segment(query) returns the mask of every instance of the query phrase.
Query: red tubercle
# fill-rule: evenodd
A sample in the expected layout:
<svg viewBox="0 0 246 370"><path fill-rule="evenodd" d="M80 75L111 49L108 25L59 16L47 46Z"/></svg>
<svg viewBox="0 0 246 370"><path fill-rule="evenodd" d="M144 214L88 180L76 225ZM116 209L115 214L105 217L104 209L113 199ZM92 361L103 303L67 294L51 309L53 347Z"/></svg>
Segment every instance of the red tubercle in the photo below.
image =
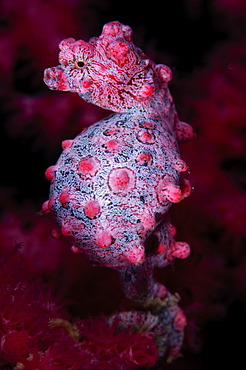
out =
<svg viewBox="0 0 246 370"><path fill-rule="evenodd" d="M140 217L140 218L145 229L149 229L147 230L154 228L154 227L156 223L155 218L151 215L149 211L145 211Z"/></svg>
<svg viewBox="0 0 246 370"><path fill-rule="evenodd" d="M139 265L143 263L145 259L145 252L144 247L140 246L141 245L137 245L135 246L131 246L131 248L125 253L124 254L125 258L130 262L135 265Z"/></svg>
<svg viewBox="0 0 246 370"><path fill-rule="evenodd" d="M148 84L144 84L138 92L137 97L135 98L139 99L146 98L152 96L154 92L154 90L153 86Z"/></svg>
<svg viewBox="0 0 246 370"><path fill-rule="evenodd" d="M137 134L137 139L141 142L145 144L154 144L155 142L155 138L153 133L152 135L152 133L148 131L140 130Z"/></svg>
<svg viewBox="0 0 246 370"><path fill-rule="evenodd" d="M72 230L71 226L67 223L63 223L61 228L61 232L63 236L67 237L71 236L72 232Z"/></svg>
<svg viewBox="0 0 246 370"><path fill-rule="evenodd" d="M96 239L96 243L99 248L107 248L113 243L113 239L111 235L108 231L104 230L105 231L100 231L97 235Z"/></svg>
<svg viewBox="0 0 246 370"><path fill-rule="evenodd" d="M182 193L180 187L176 185L171 183L172 182L167 182L167 180L163 179L161 179L157 187L157 196L160 203L161 204L166 204L164 203L168 200L173 203L177 203L181 201L182 199Z"/></svg>
<svg viewBox="0 0 246 370"><path fill-rule="evenodd" d="M116 140L111 139L113 140L108 140L105 144L106 147L109 152L114 152L112 153L119 151L120 147L121 147L120 143Z"/></svg>
<svg viewBox="0 0 246 370"><path fill-rule="evenodd" d="M143 152L139 153L136 159L137 164L141 166L150 166L152 162L152 155L150 153L146 152Z"/></svg>
<svg viewBox="0 0 246 370"><path fill-rule="evenodd" d="M44 214L50 214L52 211L52 207L54 203L54 199L52 198L46 201L42 204L42 208L41 209Z"/></svg>
<svg viewBox="0 0 246 370"><path fill-rule="evenodd" d="M183 160L179 159L177 159L173 164L172 162L172 167L178 171L179 172L184 172L188 170L188 166Z"/></svg>
<svg viewBox="0 0 246 370"><path fill-rule="evenodd" d="M59 201L63 204L64 204L70 201L70 195L68 191L67 190L63 190L60 194L59 197Z"/></svg>
<svg viewBox="0 0 246 370"><path fill-rule="evenodd" d="M49 167L48 167L45 172L45 176L48 181L54 181L55 177L56 166L54 165Z"/></svg>
<svg viewBox="0 0 246 370"><path fill-rule="evenodd" d="M157 253L161 254L166 252L167 250L167 246L164 244L159 244L157 249Z"/></svg>
<svg viewBox="0 0 246 370"><path fill-rule="evenodd" d="M83 80L82 85L83 88L87 89L91 87L93 83L92 81L87 79L88 80Z"/></svg>
<svg viewBox="0 0 246 370"><path fill-rule="evenodd" d="M182 199L182 193L180 187L171 183L169 183L166 187L166 193L167 199L173 203L177 203L181 201Z"/></svg>
<svg viewBox="0 0 246 370"><path fill-rule="evenodd" d="M94 176L97 172L100 167L100 163L99 160L91 156L87 156L80 160L78 167L79 172L81 175L88 176Z"/></svg>
<svg viewBox="0 0 246 370"><path fill-rule="evenodd" d="M86 216L92 219L99 215L100 213L100 207L99 203L95 200L90 200L92 201L87 202L85 206L84 207L84 212Z"/></svg>
<svg viewBox="0 0 246 370"><path fill-rule="evenodd" d="M135 184L135 176L134 172L130 169L126 167L122 167L124 168L116 168L111 171L109 175L108 182L109 187L113 193L121 195L125 195L131 191L134 188Z"/></svg>
<svg viewBox="0 0 246 370"><path fill-rule="evenodd" d="M189 257L190 253L190 247L188 243L184 242L176 242L172 244L172 248L171 249L168 253L168 258L177 258L184 259L188 257Z"/></svg>
<svg viewBox="0 0 246 370"><path fill-rule="evenodd" d="M69 149L72 145L74 141L75 140L71 140L70 139L62 141L62 148L65 149Z"/></svg>

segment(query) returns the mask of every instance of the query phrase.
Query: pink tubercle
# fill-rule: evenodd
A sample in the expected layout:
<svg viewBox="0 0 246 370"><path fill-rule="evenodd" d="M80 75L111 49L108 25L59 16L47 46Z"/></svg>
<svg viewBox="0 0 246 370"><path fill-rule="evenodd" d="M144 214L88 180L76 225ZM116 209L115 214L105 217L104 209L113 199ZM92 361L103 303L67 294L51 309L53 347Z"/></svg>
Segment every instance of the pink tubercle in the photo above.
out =
<svg viewBox="0 0 246 370"><path fill-rule="evenodd" d="M152 155L150 153L146 152L141 152L143 153L139 153L136 159L137 164L141 166L150 166L152 162Z"/></svg>
<svg viewBox="0 0 246 370"><path fill-rule="evenodd" d="M122 167L124 168L116 168L111 171L109 175L108 182L109 187L112 192L116 194L122 195L126 195L128 193L134 188L135 184L135 176L134 172L130 169L126 167Z"/></svg>
<svg viewBox="0 0 246 370"><path fill-rule="evenodd" d="M137 98L142 98L151 97L149 96L153 95L154 90L153 86L148 84L144 84L141 88L138 93Z"/></svg>
<svg viewBox="0 0 246 370"><path fill-rule="evenodd" d="M90 86L91 88L92 82L93 81L86 79L88 80L83 80L82 85L83 88L88 89Z"/></svg>
<svg viewBox="0 0 246 370"><path fill-rule="evenodd" d="M145 259L145 252L144 247L140 246L141 245L137 245L135 246L131 246L131 248L124 254L126 259L130 262L135 265L139 265L143 263Z"/></svg>
<svg viewBox="0 0 246 370"><path fill-rule="evenodd" d="M48 167L45 172L45 176L48 181L53 181L55 179L55 175L56 167L55 165Z"/></svg>
<svg viewBox="0 0 246 370"><path fill-rule="evenodd" d="M159 244L157 249L157 253L162 254L160 253L165 253L167 250L167 246L164 244Z"/></svg>
<svg viewBox="0 0 246 370"><path fill-rule="evenodd" d="M67 203L67 201L68 203L70 199L70 195L68 191L67 190L63 190L65 191L62 191L62 193L60 193L59 197L59 201L63 204Z"/></svg>
<svg viewBox="0 0 246 370"><path fill-rule="evenodd" d="M106 147L109 152L117 152L120 148L121 147L120 143L116 140L111 139L113 140L108 140L105 144Z"/></svg>
<svg viewBox="0 0 246 370"><path fill-rule="evenodd" d="M183 259L187 258L190 254L190 247L188 243L184 242L175 242L172 247L172 248L170 252L170 256L173 258L178 258Z"/></svg>
<svg viewBox="0 0 246 370"><path fill-rule="evenodd" d="M145 229L150 229L154 228L156 222L154 217L149 213L151 212L145 211L140 217L140 218Z"/></svg>
<svg viewBox="0 0 246 370"><path fill-rule="evenodd" d="M142 130L137 133L137 139L141 142L145 144L154 144L155 142L155 138L153 134L148 131Z"/></svg>
<svg viewBox="0 0 246 370"><path fill-rule="evenodd" d="M51 211L49 207L49 200L45 201L42 205L42 212L45 214L49 214Z"/></svg>
<svg viewBox="0 0 246 370"><path fill-rule="evenodd" d="M179 186L175 185L176 184L169 183L166 187L166 192L168 200L172 202L173 203L177 203L181 201L182 199L182 192Z"/></svg>
<svg viewBox="0 0 246 370"><path fill-rule="evenodd" d="M72 233L71 228L67 223L63 223L65 224L62 224L61 231L62 235L67 237L71 235Z"/></svg>
<svg viewBox="0 0 246 370"><path fill-rule="evenodd" d="M188 166L187 165L183 160L179 159L173 164L172 163L173 168L174 168L179 172L184 172L188 170Z"/></svg>
<svg viewBox="0 0 246 370"><path fill-rule="evenodd" d="M166 181L165 179L161 179L157 187L157 193L158 201L162 204L166 204L164 203L168 200L173 203L177 203L181 201L182 199L182 192L179 186L176 185Z"/></svg>
<svg viewBox="0 0 246 370"><path fill-rule="evenodd" d="M75 140L71 140L70 139L62 141L62 147L63 149L67 149L71 147L74 141Z"/></svg>
<svg viewBox="0 0 246 370"><path fill-rule="evenodd" d="M168 292L167 288L163 285L159 283L158 286L157 297L161 299L163 299L167 297Z"/></svg>
<svg viewBox="0 0 246 370"><path fill-rule="evenodd" d="M99 161L95 158L91 156L87 156L80 160L78 167L79 172L81 175L88 176L94 176L97 172L100 166Z"/></svg>
<svg viewBox="0 0 246 370"><path fill-rule="evenodd" d="M161 64L160 64L156 66L156 71L158 71L159 75L163 81L168 82L172 79L172 72L168 66Z"/></svg>
<svg viewBox="0 0 246 370"><path fill-rule="evenodd" d="M84 207L84 212L86 216L92 219L99 215L100 211L100 207L99 203L95 200L90 200L92 201L87 202L85 206Z"/></svg>

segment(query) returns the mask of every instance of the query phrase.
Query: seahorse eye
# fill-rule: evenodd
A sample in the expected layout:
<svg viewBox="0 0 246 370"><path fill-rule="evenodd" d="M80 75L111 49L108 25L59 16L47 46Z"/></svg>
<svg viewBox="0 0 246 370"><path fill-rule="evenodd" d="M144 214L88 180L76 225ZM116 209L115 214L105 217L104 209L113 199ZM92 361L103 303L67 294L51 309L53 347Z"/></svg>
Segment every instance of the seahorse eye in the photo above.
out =
<svg viewBox="0 0 246 370"><path fill-rule="evenodd" d="M77 60L79 61L76 61L75 66L76 64L76 67L81 69L82 68L85 66L85 62L81 60Z"/></svg>

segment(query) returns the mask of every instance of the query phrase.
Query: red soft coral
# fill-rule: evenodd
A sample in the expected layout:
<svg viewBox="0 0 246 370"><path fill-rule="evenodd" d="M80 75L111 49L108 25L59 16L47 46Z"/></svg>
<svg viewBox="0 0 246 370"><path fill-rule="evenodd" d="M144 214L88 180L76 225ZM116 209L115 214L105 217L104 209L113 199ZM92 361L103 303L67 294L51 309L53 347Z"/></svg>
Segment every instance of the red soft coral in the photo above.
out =
<svg viewBox="0 0 246 370"><path fill-rule="evenodd" d="M143 366L148 367L153 367L159 357L157 345L155 343L153 334L140 332L135 333L129 328L119 330L119 321L116 317L110 326L104 316L99 316L98 318L85 320L87 321L78 322L78 326L81 334L85 340L81 344L83 348L87 348L90 352L94 353L96 358L102 363L114 365L117 364L123 366L127 369L137 369ZM113 369L118 367L110 367ZM107 370L109 367L105 367Z"/></svg>

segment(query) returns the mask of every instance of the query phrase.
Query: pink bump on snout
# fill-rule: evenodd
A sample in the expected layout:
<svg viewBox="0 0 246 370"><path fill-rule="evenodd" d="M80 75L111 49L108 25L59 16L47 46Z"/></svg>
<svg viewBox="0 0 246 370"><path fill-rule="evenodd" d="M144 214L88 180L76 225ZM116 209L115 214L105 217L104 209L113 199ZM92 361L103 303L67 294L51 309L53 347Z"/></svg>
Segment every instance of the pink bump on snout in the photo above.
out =
<svg viewBox="0 0 246 370"><path fill-rule="evenodd" d="M49 200L45 201L42 205L42 212L45 214L49 214L51 211L49 207Z"/></svg>
<svg viewBox="0 0 246 370"><path fill-rule="evenodd" d="M148 84L144 84L141 88L138 93L137 98L144 98L149 97L153 94L154 90L153 86L152 86Z"/></svg>
<svg viewBox="0 0 246 370"><path fill-rule="evenodd" d="M100 211L100 207L99 203L95 200L90 200L84 207L84 211L85 215L91 219L92 219L99 215Z"/></svg>

